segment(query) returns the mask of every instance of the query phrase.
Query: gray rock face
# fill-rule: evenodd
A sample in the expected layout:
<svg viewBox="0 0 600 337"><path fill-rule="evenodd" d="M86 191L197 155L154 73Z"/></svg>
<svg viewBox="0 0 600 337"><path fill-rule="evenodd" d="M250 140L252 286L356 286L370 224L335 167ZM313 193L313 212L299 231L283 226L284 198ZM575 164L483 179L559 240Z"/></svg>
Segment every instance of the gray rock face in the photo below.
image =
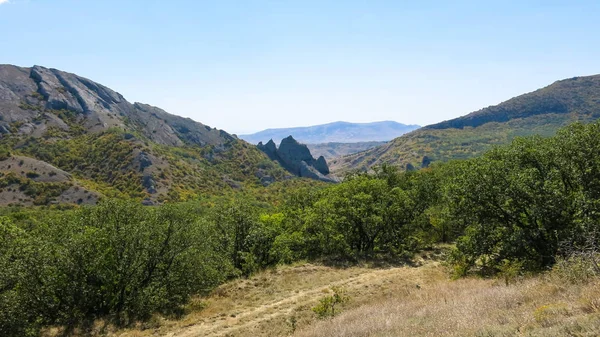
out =
<svg viewBox="0 0 600 337"><path fill-rule="evenodd" d="M142 181L142 186L149 192L147 193L153 194L157 193L156 187L156 183L151 175L144 175Z"/></svg>
<svg viewBox="0 0 600 337"><path fill-rule="evenodd" d="M331 182L336 180L328 176L329 169L324 157L322 156L315 160L306 145L298 143L292 136L288 136L281 141L278 149L272 139L264 146L262 142L258 144L258 148L267 154L269 158L277 161L290 172L297 176Z"/></svg>
<svg viewBox="0 0 600 337"><path fill-rule="evenodd" d="M278 149L277 153L283 164L288 170L296 175L300 175L301 162L305 162L309 166L314 160L307 146L299 143L290 135L282 140Z"/></svg>
<svg viewBox="0 0 600 337"><path fill-rule="evenodd" d="M320 172L312 166L310 166L304 161L303 160L300 164L300 176L324 181L336 181L331 178L328 177Z"/></svg>
<svg viewBox="0 0 600 337"><path fill-rule="evenodd" d="M277 152L277 148L273 140L269 140L265 146L261 141L257 146L258 148L259 149L265 153L272 160L277 160L278 158Z"/></svg>
<svg viewBox="0 0 600 337"><path fill-rule="evenodd" d="M137 159L139 162L139 171L142 172L148 167L152 165L152 161L147 153L143 152L140 152L137 157Z"/></svg>
<svg viewBox="0 0 600 337"><path fill-rule="evenodd" d="M33 119L39 112L30 110L24 109L22 107L26 97L37 90L37 86L35 82L29 78L30 73L30 69L13 66L0 66L0 125L3 129L10 130L10 124L16 122L24 122Z"/></svg>
<svg viewBox="0 0 600 337"><path fill-rule="evenodd" d="M330 172L329 168L325 159L323 156L320 156L313 165L317 171L324 175L328 175Z"/></svg>
<svg viewBox="0 0 600 337"><path fill-rule="evenodd" d="M163 144L179 146L185 143L190 144L203 145L222 145L236 139L224 131L215 129L200 123L196 122L191 119L170 114L159 108L140 103L134 103L135 111L133 117L138 124L143 125L146 135L155 141Z"/></svg>
<svg viewBox="0 0 600 337"><path fill-rule="evenodd" d="M19 132L40 137L49 126L54 126L67 131L70 127L55 114L59 110L66 110L74 113L77 122L84 126L87 132L98 132L114 127L139 132L154 142L165 145L178 146L186 144L201 145L212 145L219 148L237 139L223 131L212 128L187 118L172 115L158 108L140 103L131 104L120 94L100 84L74 74L38 66L23 68L10 65L0 65L0 133L10 133L11 125L16 122L29 124Z"/></svg>

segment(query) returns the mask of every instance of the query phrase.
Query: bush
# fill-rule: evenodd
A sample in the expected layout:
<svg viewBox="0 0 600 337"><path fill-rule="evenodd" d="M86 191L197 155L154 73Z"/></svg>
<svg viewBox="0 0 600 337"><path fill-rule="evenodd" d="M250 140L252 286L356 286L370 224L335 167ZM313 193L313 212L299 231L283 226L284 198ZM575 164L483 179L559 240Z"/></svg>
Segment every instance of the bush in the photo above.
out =
<svg viewBox="0 0 600 337"><path fill-rule="evenodd" d="M346 295L344 289L333 285L330 289L333 293L333 294L322 298L319 300L320 304L312 308L312 311L320 318L332 317L335 316L335 311L337 305L342 305L350 300L349 296Z"/></svg>
<svg viewBox="0 0 600 337"><path fill-rule="evenodd" d="M556 264L552 267L551 275L558 278L562 283L579 284L585 283L598 277L600 277L600 267L599 269L600 254L596 255L586 254L574 254L569 257L562 257L558 258Z"/></svg>
<svg viewBox="0 0 600 337"><path fill-rule="evenodd" d="M490 151L482 157L456 164L455 174L446 181L449 210L454 222L463 222L467 228L457 243L457 248L473 266L477 265L484 272L498 272L505 260L522 262L524 270L539 271L555 263L555 257L564 253L561 249L561 242L570 242L577 246L586 242L588 234L598 229L600 221L600 135L600 122L587 125L575 124L562 130L553 138L532 137L516 139L511 145Z"/></svg>
<svg viewBox="0 0 600 337"><path fill-rule="evenodd" d="M155 209L144 208L136 203L108 201L97 206L65 213L29 231L23 231L7 220L0 222L1 237L0 274L0 336L17 336L36 331L43 325L62 325L73 327L99 317L106 317L119 325L127 325L137 320L149 319L155 312L166 314L180 314L190 295L208 291L222 282L229 272L227 257L219 254L215 246L214 231L184 206L165 206Z"/></svg>

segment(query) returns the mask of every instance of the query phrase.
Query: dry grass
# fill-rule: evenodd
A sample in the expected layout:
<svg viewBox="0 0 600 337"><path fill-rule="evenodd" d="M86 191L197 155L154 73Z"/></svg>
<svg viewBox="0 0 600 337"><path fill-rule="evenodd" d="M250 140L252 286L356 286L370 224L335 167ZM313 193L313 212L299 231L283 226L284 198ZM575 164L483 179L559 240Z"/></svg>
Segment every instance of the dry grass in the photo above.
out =
<svg viewBox="0 0 600 337"><path fill-rule="evenodd" d="M400 293L387 300L373 303L345 312L330 320L317 323L298 331L295 336L476 336L600 336L600 279L581 285L573 285L551 275L547 275L520 281L509 286L493 280L467 279L441 282L409 293Z"/></svg>
<svg viewBox="0 0 600 337"><path fill-rule="evenodd" d="M378 269L366 267L357 267L342 269L309 264L292 267L284 267L262 273L248 280L239 280L218 288L211 297L205 300L206 306L203 310L192 313L180 321L166 322L160 329L154 330L152 334L182 337L187 336L288 336L296 329L316 322L316 317L311 308L317 304L318 300L329 293L330 285L341 286L353 300L346 307L356 307L369 303L375 298L387 298L398 292L407 292L420 283L424 284L443 276L433 263L421 268L401 267Z"/></svg>
<svg viewBox="0 0 600 337"><path fill-rule="evenodd" d="M509 286L500 281L471 278L451 281L445 267L433 260L420 259L420 267L398 267L376 268L368 266L345 268L336 268L305 263L265 271L249 279L236 280L219 287L209 297L194 299L188 308L189 314L180 320L171 320L158 317L133 329L117 330L104 327L100 321L90 334L125 337L167 336L173 337L198 336L445 336L600 336L600 280L596 279L578 284L569 283L560 275L552 274L521 280ZM351 300L335 318L319 321L311 310L333 285L342 287Z"/></svg>

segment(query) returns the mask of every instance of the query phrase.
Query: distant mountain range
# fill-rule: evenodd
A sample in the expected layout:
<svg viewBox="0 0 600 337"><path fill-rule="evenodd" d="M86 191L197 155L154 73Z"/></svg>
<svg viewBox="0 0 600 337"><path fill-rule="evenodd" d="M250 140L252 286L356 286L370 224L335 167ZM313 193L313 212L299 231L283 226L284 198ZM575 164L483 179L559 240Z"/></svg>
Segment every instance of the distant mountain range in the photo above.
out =
<svg viewBox="0 0 600 337"><path fill-rule="evenodd" d="M399 137L386 144L355 154L329 161L332 172L339 174L352 169L366 169L386 163L406 167L418 167L433 161L443 161L468 158L478 155L496 145L506 144L516 137L537 134L544 136L553 135L559 128L574 122L591 122L600 118L600 75L576 77L559 81L541 89L511 99L498 105L485 108L462 117L427 126Z"/></svg>
<svg viewBox="0 0 600 337"><path fill-rule="evenodd" d="M367 123L353 123L340 121L326 124L304 127L285 128L267 129L253 134L241 135L238 137L254 144L261 142L265 143L272 139L275 143L279 143L283 139L291 135L295 139L300 142L305 144L338 143L351 143L381 141L388 141L419 128L420 126L403 124L392 121L386 121Z"/></svg>

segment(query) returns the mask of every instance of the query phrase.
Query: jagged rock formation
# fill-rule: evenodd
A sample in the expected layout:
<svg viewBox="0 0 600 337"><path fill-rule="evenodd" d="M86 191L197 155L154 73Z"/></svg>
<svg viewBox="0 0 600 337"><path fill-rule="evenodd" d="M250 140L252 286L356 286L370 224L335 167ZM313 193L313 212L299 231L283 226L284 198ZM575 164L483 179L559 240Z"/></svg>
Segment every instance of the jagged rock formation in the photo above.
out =
<svg viewBox="0 0 600 337"><path fill-rule="evenodd" d="M277 161L290 172L299 177L306 177L331 182L336 180L328 176L330 172L325 159L322 155L318 159L314 159L306 145L298 143L292 136L288 136L281 141L278 149L272 139L265 144L261 142L257 145L259 149L266 153L269 158Z"/></svg>

